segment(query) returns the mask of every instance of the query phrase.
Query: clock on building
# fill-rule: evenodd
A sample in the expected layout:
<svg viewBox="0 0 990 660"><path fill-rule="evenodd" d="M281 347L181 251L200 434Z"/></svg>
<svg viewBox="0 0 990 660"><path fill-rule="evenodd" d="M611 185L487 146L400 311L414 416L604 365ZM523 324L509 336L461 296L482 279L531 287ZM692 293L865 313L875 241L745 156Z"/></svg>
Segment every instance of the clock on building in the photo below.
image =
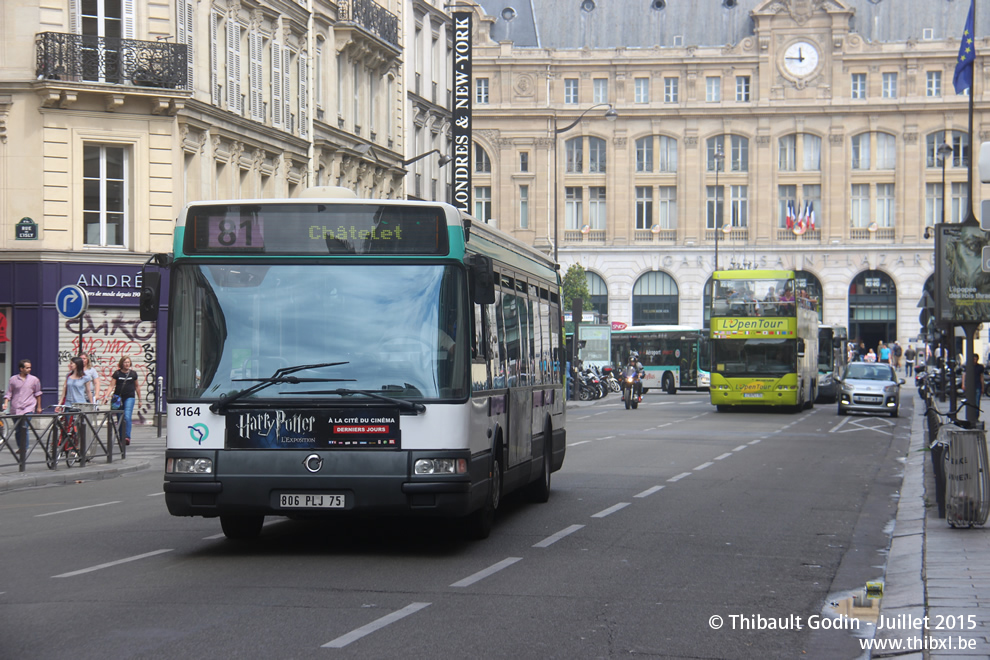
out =
<svg viewBox="0 0 990 660"><path fill-rule="evenodd" d="M789 45L785 51L783 65L787 72L796 77L804 77L809 75L817 69L820 60L818 49L812 44L806 41L798 41Z"/></svg>

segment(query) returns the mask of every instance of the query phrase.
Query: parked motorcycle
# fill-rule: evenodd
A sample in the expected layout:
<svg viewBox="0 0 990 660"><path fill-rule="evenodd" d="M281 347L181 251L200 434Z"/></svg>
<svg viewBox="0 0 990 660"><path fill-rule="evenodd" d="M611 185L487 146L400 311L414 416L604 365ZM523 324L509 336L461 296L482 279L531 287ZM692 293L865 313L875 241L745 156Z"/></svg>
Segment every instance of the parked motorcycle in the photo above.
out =
<svg viewBox="0 0 990 660"><path fill-rule="evenodd" d="M630 366L625 368L622 373L621 383L622 385L622 397L627 410L631 408L637 409L638 405L642 398L642 385L639 372L635 368Z"/></svg>
<svg viewBox="0 0 990 660"><path fill-rule="evenodd" d="M615 374L615 370L611 366L607 366L602 369L603 373L603 381L611 391L617 393L621 391L621 384Z"/></svg>

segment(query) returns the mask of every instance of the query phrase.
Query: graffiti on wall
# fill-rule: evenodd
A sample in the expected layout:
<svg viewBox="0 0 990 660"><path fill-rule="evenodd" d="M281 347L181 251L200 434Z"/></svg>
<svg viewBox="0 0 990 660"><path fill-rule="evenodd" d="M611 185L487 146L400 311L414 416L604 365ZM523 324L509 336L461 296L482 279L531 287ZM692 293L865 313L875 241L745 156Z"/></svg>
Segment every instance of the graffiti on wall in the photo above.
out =
<svg viewBox="0 0 990 660"><path fill-rule="evenodd" d="M132 368L139 373L140 398L135 403L133 418L134 423L150 423L154 412L156 382L158 376L156 364L156 322L141 321L138 309L107 309L91 308L79 319L59 319L59 350L58 359L61 380L66 377L68 360L82 352L87 352L99 375L101 394L112 386L111 376L118 368L119 360L124 357L131 358ZM80 322L82 326L82 348L80 351ZM61 394L62 385L60 381L59 390Z"/></svg>

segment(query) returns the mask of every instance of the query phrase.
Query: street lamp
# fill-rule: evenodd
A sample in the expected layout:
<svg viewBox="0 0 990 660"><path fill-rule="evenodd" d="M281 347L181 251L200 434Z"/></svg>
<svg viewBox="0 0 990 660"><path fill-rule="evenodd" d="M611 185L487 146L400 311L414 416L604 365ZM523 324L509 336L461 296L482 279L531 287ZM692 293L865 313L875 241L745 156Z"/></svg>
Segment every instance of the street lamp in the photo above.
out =
<svg viewBox="0 0 990 660"><path fill-rule="evenodd" d="M553 192L554 196L553 227L554 261L558 263L559 244L558 235L558 181L557 136L573 128L591 111L603 107L608 108L604 114L605 120L614 121L619 117L611 103L598 103L584 110L573 122L562 128L557 127L557 115L553 117L554 124L553 145Z"/></svg>
<svg viewBox="0 0 990 660"><path fill-rule="evenodd" d="M402 166L405 167L434 153L440 153L439 149L435 148L402 162ZM443 167L451 161L453 158L446 154L441 154L441 155L438 161L438 167Z"/></svg>
<svg viewBox="0 0 990 660"><path fill-rule="evenodd" d="M716 176L715 181L714 197L715 213L715 265L714 270L718 271L718 252L719 234L721 230L721 207L719 203L719 187L718 183L719 173L722 167L724 160L724 154L721 145L717 145L713 157L715 164L715 172Z"/></svg>
<svg viewBox="0 0 990 660"><path fill-rule="evenodd" d="M942 215L941 222L945 223L946 190L945 171L947 157L953 153L953 148L947 143L943 141L943 143L939 145L936 152L938 160L941 166L942 181L941 185L941 189L943 201L942 208Z"/></svg>

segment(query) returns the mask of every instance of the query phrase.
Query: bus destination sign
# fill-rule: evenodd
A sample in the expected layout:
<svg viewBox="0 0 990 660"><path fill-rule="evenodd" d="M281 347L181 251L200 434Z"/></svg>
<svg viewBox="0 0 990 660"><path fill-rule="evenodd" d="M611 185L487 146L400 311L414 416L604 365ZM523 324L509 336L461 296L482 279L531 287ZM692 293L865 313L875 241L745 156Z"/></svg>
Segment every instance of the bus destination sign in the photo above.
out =
<svg viewBox="0 0 990 660"><path fill-rule="evenodd" d="M305 202L297 204L198 205L190 207L187 214L184 249L187 254L234 254L283 256L344 255L443 255L448 253L448 244L445 213L441 208L424 206L408 207L368 204L325 204Z"/></svg>
<svg viewBox="0 0 990 660"><path fill-rule="evenodd" d="M226 414L226 445L228 449L400 449L399 411L391 408L347 408L349 409L231 411Z"/></svg>

